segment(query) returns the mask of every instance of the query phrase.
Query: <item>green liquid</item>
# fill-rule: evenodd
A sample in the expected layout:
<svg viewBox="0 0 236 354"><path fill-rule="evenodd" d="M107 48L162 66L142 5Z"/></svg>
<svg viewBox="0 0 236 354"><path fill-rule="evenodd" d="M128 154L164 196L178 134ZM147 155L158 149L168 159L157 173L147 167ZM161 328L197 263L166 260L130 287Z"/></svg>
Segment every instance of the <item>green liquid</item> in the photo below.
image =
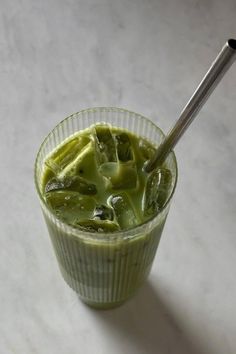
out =
<svg viewBox="0 0 236 354"><path fill-rule="evenodd" d="M131 229L153 218L165 204L169 196L171 187L171 172L164 166L149 174L145 173L143 167L145 162L152 157L155 151L154 146L147 141L127 131L102 124L98 124L77 133L67 139L51 153L45 161L42 185L46 202L54 215L63 222L81 230L81 235L87 231L97 233L107 233ZM91 239L68 234L60 228L45 214L46 221L63 277L66 281L80 296L83 301L94 307L101 308L108 308L117 306L131 296L143 282L150 270L165 222L166 214L165 212L158 225L148 233L132 238L109 240L109 233L107 240Z"/></svg>

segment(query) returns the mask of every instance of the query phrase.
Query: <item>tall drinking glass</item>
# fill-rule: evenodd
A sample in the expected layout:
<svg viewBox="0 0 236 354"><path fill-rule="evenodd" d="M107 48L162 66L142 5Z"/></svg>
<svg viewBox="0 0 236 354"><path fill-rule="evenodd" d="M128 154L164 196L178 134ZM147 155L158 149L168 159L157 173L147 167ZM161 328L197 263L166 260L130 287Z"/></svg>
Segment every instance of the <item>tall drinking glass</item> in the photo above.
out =
<svg viewBox="0 0 236 354"><path fill-rule="evenodd" d="M138 114L119 108L91 108L74 114L60 122L49 134L43 142L38 153L35 164L35 183L42 210L62 276L68 285L77 292L82 301L93 307L104 309L115 307L132 297L148 276L153 262L177 182L177 165L175 156L172 151L166 161L167 168L172 172L172 184L168 199L164 206L153 218L142 224L131 229L106 233L97 233L86 231L73 227L58 219L45 202L42 187L42 179L44 171L44 162L48 155L67 138L75 133L88 127L95 123L104 122L108 123L115 127L122 128L144 138L156 146L162 142L164 135L162 131L148 119Z"/></svg>

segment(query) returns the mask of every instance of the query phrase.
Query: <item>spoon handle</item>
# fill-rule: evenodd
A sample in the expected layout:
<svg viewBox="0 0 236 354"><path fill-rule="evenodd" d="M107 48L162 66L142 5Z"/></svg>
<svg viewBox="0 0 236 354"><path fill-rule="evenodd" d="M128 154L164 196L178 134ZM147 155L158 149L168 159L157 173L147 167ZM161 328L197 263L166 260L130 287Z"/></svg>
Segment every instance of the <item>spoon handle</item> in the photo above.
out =
<svg viewBox="0 0 236 354"><path fill-rule="evenodd" d="M162 164L169 153L174 147L200 110L223 76L232 64L236 57L236 39L229 39L225 44L220 52L214 61L206 74L195 91L190 99L182 111L179 118L173 127L167 135L164 140L158 148L153 158L146 163L145 167L145 171L150 172L159 165Z"/></svg>

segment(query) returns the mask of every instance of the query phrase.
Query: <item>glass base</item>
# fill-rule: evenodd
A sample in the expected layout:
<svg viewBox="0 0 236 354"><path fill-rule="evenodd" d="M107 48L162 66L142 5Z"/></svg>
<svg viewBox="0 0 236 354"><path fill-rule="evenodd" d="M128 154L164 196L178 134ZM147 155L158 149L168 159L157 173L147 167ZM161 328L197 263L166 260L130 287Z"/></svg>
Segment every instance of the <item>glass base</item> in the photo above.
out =
<svg viewBox="0 0 236 354"><path fill-rule="evenodd" d="M127 300L123 300L118 302L104 303L98 303L90 301L89 301L78 296L81 301L88 306L94 309L99 310L108 310L113 309L119 307L124 304Z"/></svg>

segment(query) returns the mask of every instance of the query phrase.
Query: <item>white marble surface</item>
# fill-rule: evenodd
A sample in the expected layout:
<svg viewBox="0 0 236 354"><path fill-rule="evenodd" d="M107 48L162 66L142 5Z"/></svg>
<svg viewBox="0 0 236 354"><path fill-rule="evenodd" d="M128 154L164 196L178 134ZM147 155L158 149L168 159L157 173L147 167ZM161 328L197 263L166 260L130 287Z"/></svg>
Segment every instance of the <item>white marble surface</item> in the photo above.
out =
<svg viewBox="0 0 236 354"><path fill-rule="evenodd" d="M91 106L119 106L139 112L149 117L166 131L173 124L181 109L227 38L236 36L236 0L215 1L181 0L173 1L159 0L86 0L11 1L0 0L0 165L1 203L0 224L0 354L168 354L236 354L236 348L236 240L235 235L236 185L236 63L224 79L176 149L179 165L179 180L177 190L149 280L137 296L119 309L105 312L93 311L82 304L61 278L42 216L33 183L33 165L36 153L43 138L66 115Z"/></svg>

